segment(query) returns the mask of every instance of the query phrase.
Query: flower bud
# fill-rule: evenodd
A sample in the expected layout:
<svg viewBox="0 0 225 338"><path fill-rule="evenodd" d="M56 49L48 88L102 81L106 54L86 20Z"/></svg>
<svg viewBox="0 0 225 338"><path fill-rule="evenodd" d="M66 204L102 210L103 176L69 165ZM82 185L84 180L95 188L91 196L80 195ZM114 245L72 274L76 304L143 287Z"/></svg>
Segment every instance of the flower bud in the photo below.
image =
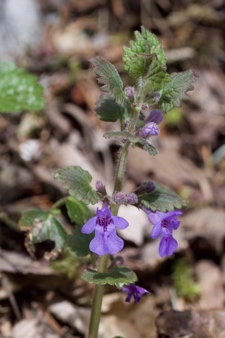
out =
<svg viewBox="0 0 225 338"><path fill-rule="evenodd" d="M128 86L126 88L125 86L124 93L125 91L125 96L131 101L133 101L135 97L135 91L134 87Z"/></svg>
<svg viewBox="0 0 225 338"><path fill-rule="evenodd" d="M106 192L105 186L103 182L99 180L99 181L96 182L96 191L104 195L108 194Z"/></svg>
<svg viewBox="0 0 225 338"><path fill-rule="evenodd" d="M153 110L153 112L152 110L146 120L146 123L153 122L157 124L161 123L163 119L163 114L161 110Z"/></svg>
<svg viewBox="0 0 225 338"><path fill-rule="evenodd" d="M115 203L120 204L126 203L126 195L124 193L120 192L119 192L115 194L114 194L112 198Z"/></svg>
<svg viewBox="0 0 225 338"><path fill-rule="evenodd" d="M138 202L138 198L136 194L135 193L131 193L131 194L126 195L126 203L129 204L137 204Z"/></svg>
<svg viewBox="0 0 225 338"><path fill-rule="evenodd" d="M159 130L157 126L154 122L149 122L151 123L147 123L144 127L140 129L139 134L140 137L145 138L152 136L155 136L159 134Z"/></svg>
<svg viewBox="0 0 225 338"><path fill-rule="evenodd" d="M159 92L155 92L153 95L153 99L154 103L158 103L161 97L161 94Z"/></svg>
<svg viewBox="0 0 225 338"><path fill-rule="evenodd" d="M153 181L150 181L146 182L146 183L143 189L145 193L150 193L154 191L156 189L155 185Z"/></svg>

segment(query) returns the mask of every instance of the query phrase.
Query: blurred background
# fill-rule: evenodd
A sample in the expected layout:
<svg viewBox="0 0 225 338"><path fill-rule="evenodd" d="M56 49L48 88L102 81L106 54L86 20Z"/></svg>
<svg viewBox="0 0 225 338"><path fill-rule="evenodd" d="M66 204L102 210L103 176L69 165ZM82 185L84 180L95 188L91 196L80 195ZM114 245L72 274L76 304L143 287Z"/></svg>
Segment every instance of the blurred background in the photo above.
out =
<svg viewBox="0 0 225 338"><path fill-rule="evenodd" d="M158 255L158 241L152 241L150 235L151 227L146 216L131 206L121 208L120 215L128 219L131 226L120 234L125 239L125 250L121 253L126 264L137 273L140 284L152 293L135 306L124 303L125 295L112 288L108 288L104 299L103 314L99 338L111 338L117 335L125 338L188 337L225 337L224 283L225 279L225 95L225 0L184 0L178 1L158 0L0 0L0 60L11 61L37 75L39 83L44 87L45 109L41 111L25 111L19 114L0 114L0 338L59 338L84 337L87 327L92 287L85 284L79 277L84 266L64 251L58 258L45 254L53 249L46 243L37 248L36 257L31 258L26 247L26 233L18 228L17 224L22 212L36 207L46 211L61 197L67 193L53 178L56 168L77 165L89 171L93 178L93 187L99 178L105 182L108 192L112 189L114 169L119 147L114 141L101 138L104 132L117 129L118 124L99 121L95 114L95 104L101 93L88 60L97 55L107 58L118 70L125 85L133 84L123 69L123 45L128 46L134 32L143 25L154 33L161 41L167 57L169 73L193 69L199 76L194 91L189 92L190 100L183 103L182 107L169 111L160 127L160 136L153 140L159 154L154 158L139 149L132 149L128 159L127 176L124 191L130 193L143 181L152 179L173 190L188 199L188 207L181 218L181 225L176 234L180 249L171 258L162 260ZM65 216L63 208L61 220L70 234L73 227Z"/></svg>

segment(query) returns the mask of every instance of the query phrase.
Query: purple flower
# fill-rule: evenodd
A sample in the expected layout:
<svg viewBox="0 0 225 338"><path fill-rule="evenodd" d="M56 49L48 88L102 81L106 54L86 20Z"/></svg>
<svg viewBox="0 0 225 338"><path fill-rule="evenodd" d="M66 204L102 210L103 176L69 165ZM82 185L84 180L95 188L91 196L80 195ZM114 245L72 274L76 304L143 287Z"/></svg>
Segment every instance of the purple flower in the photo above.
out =
<svg viewBox="0 0 225 338"><path fill-rule="evenodd" d="M135 88L130 86L126 86L124 92L125 92L125 96L130 100L133 100L135 97Z"/></svg>
<svg viewBox="0 0 225 338"><path fill-rule="evenodd" d="M145 122L147 123L151 122L155 122L153 123L158 124L162 122L163 118L163 114L161 110L155 110L151 111Z"/></svg>
<svg viewBox="0 0 225 338"><path fill-rule="evenodd" d="M126 203L129 204L137 204L138 202L138 198L136 194L134 193L130 193L132 194L127 194L126 197Z"/></svg>
<svg viewBox="0 0 225 338"><path fill-rule="evenodd" d="M151 136L155 136L159 134L159 130L157 126L154 122L150 122L148 123L147 123L144 127L140 129L139 134L140 137L146 138Z"/></svg>
<svg viewBox="0 0 225 338"><path fill-rule="evenodd" d="M150 294L149 293L151 292L149 292L145 289L141 287L137 286L134 284L130 284L123 287L122 290L123 291L127 293L126 302L130 302L130 301L132 297L134 298L134 302L135 304L141 300L142 296L146 293Z"/></svg>
<svg viewBox="0 0 225 338"><path fill-rule="evenodd" d="M127 221L122 218L117 216L113 216L110 210L107 202L105 202L101 210L97 209L96 216L87 221L87 223L82 227L81 231L85 234L89 234L95 230L95 236L91 242L90 241L89 249L100 256L104 255L108 253L113 255L120 251L124 247L124 242L121 238L117 236L116 232L116 228L121 229L125 229L129 225Z"/></svg>
<svg viewBox="0 0 225 338"><path fill-rule="evenodd" d="M123 193L121 192L119 192L113 195L113 201L116 203L121 204L126 203L126 195Z"/></svg>
<svg viewBox="0 0 225 338"><path fill-rule="evenodd" d="M159 110L152 110L149 115L145 121L145 126L140 129L138 134L139 134L140 137L147 138L151 136L154 136L159 134L159 130L157 126L163 119L163 113Z"/></svg>
<svg viewBox="0 0 225 338"><path fill-rule="evenodd" d="M156 189L155 185L153 181L150 181L146 182L146 183L143 189L145 193L150 193L154 191Z"/></svg>
<svg viewBox="0 0 225 338"><path fill-rule="evenodd" d="M106 192L106 191L104 183L102 181L98 180L96 183L96 191L104 195L108 194Z"/></svg>
<svg viewBox="0 0 225 338"><path fill-rule="evenodd" d="M170 211L165 213L156 211L157 212L152 212L144 208L143 209L147 214L148 217L150 221L153 225L152 233L151 234L152 238L156 238L161 235L161 238L159 246L159 255L163 258L172 255L174 251L178 248L178 244L176 240L173 238L172 234L173 230L175 230L179 227L180 221L176 218L182 214L182 211L178 210Z"/></svg>

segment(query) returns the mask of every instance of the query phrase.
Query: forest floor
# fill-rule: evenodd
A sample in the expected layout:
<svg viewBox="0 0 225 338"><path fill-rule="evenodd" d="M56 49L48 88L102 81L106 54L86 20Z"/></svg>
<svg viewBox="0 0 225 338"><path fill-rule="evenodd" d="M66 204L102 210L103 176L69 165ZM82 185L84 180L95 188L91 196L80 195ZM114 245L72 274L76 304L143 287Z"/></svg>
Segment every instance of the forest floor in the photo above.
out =
<svg viewBox="0 0 225 338"><path fill-rule="evenodd" d="M55 257L46 254L49 243L37 245L35 258L27 251L26 232L17 225L23 212L33 208L47 210L60 198L66 195L65 191L53 177L56 169L68 166L80 166L90 172L94 181L103 180L110 191L119 147L114 141L101 138L105 131L115 130L117 125L99 121L95 113L95 104L101 92L88 60L97 55L107 58L118 70L125 84L130 83L122 64L123 47L133 38L133 32L143 25L157 35L162 43L167 57L169 73L191 69L199 74L194 91L189 92L190 100L183 103L182 107L169 112L160 126L160 136L153 140L159 154L153 158L140 149L132 149L129 155L124 192L132 192L141 182L152 179L188 199L188 206L181 217L181 225L175 234L180 247L171 258L161 259L158 254L158 240L151 240L149 223L146 216L133 207L121 208L121 215L128 219L131 227L120 234L126 242L122 255L127 265L136 272L140 285L150 291L138 304L125 303L125 294L109 286L104 298L99 338L111 338L117 336L128 338L221 338L225 336L225 134L225 4L223 0L204 1L184 0L180 1L156 0L111 1L99 0L78 1L52 0L39 0L40 17L39 28L41 38L37 46L28 51L15 52L14 59L18 64L37 76L44 89L46 107L40 112L25 111L19 114L0 115L0 331L0 338L72 338L85 337L89 320L92 289L79 277L85 266L79 262L72 264L69 256L64 252ZM70 234L73 227L62 208L60 219Z"/></svg>

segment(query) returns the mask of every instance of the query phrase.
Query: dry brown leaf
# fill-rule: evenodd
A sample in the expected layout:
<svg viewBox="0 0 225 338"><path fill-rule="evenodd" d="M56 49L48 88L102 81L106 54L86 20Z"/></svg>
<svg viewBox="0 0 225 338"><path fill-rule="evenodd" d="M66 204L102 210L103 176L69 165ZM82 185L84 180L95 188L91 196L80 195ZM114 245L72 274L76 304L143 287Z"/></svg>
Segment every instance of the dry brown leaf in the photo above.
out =
<svg viewBox="0 0 225 338"><path fill-rule="evenodd" d="M169 338L225 338L225 310L223 309L220 310L216 309L211 311L203 310L196 311L194 310L187 310L182 312L171 310L164 312L162 312L156 320L156 324L158 332L158 334L165 335Z"/></svg>
<svg viewBox="0 0 225 338"><path fill-rule="evenodd" d="M189 240L198 237L200 237L207 240L207 241L217 253L221 253L223 247L223 243L225 236L225 228L224 226L225 214L224 210L218 209L211 207L206 207L199 210L193 211L187 214L182 217L182 227L184 234L184 238L189 239Z"/></svg>
<svg viewBox="0 0 225 338"><path fill-rule="evenodd" d="M222 272L216 264L211 261L207 260L201 260L196 263L195 270L197 280L200 285L201 290L200 297L198 303L201 309L222 308L224 304L225 298L223 283Z"/></svg>

